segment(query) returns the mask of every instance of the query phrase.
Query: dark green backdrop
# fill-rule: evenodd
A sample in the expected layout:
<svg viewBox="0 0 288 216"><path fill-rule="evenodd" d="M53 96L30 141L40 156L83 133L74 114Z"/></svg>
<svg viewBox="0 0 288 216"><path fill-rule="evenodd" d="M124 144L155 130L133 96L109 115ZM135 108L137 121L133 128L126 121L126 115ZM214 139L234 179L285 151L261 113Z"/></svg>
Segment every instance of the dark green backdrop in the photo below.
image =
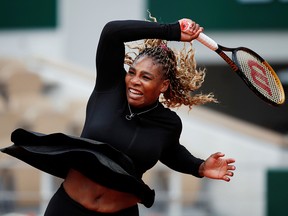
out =
<svg viewBox="0 0 288 216"><path fill-rule="evenodd" d="M288 185L287 187L288 179L288 169L278 169L280 170L274 169L272 169L268 171L267 176L267 211L266 216L281 216L288 215L288 208L287 201L288 195Z"/></svg>
<svg viewBox="0 0 288 216"><path fill-rule="evenodd" d="M278 0L273 0L268 3L240 3L244 0L203 0L199 1L187 0L147 0L147 9L157 18L159 22L175 21L184 17L191 18L197 22L207 30L275 30L288 30L288 2L285 3Z"/></svg>
<svg viewBox="0 0 288 216"><path fill-rule="evenodd" d="M57 0L0 0L0 30L20 29L39 28L55 28L57 24Z"/></svg>

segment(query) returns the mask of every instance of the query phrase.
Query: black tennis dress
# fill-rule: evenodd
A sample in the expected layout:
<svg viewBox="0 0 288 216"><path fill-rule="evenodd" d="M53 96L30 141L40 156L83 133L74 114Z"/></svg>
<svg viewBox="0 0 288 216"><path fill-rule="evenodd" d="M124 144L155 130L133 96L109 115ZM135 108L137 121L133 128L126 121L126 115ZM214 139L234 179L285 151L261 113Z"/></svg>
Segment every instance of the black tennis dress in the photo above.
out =
<svg viewBox="0 0 288 216"><path fill-rule="evenodd" d="M124 21L113 21L106 24L102 32L97 49L96 60L97 77L95 86L88 102L84 127L80 137L71 136L61 133L45 134L29 131L19 128L12 133L11 138L14 145L1 150L43 171L64 179L70 167L76 169L96 182L113 189L134 194L140 198L146 207L150 207L154 201L154 191L141 180L143 173L154 166L158 160L174 170L200 177L198 171L203 160L195 157L183 146L179 142L180 135L182 130L182 124L178 115L158 102L144 109L134 109L130 110L135 114L131 119L126 117L131 115L128 105L125 89L125 78L126 72L124 67L125 43L146 38L158 38L176 41L180 40L180 27L178 23L164 24L142 21L122 20Z"/></svg>

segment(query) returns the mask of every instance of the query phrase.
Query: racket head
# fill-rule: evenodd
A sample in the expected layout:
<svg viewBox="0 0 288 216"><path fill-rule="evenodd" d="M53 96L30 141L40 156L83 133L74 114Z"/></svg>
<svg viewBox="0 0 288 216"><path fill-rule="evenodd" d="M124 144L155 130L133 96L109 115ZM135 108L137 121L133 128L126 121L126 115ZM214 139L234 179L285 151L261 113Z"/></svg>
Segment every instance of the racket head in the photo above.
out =
<svg viewBox="0 0 288 216"><path fill-rule="evenodd" d="M266 102L272 105L277 106L283 104L285 101L285 93L281 82L276 73L270 65L262 57L252 50L248 48L244 47L239 47L232 50L232 59L238 67L237 72L253 92Z"/></svg>

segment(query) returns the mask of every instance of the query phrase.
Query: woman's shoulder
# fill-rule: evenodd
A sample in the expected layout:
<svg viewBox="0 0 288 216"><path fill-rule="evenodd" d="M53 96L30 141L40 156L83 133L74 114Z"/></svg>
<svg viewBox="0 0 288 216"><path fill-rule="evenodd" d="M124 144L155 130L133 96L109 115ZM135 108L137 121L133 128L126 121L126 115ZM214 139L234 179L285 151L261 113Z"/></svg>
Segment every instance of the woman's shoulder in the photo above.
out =
<svg viewBox="0 0 288 216"><path fill-rule="evenodd" d="M181 119L176 112L167 107L165 107L161 102L158 107L159 107L157 114L158 115L158 119L162 121L167 124L174 125L175 127L179 127L180 125L182 128L182 123Z"/></svg>

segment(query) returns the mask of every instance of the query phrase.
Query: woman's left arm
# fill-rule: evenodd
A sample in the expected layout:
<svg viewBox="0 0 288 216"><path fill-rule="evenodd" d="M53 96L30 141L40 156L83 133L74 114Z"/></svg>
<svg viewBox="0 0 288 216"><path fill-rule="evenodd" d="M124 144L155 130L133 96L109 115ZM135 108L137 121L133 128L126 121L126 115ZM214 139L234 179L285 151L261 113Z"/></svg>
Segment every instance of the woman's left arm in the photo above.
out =
<svg viewBox="0 0 288 216"><path fill-rule="evenodd" d="M201 163L202 165L205 161L192 155L184 146L178 143L175 144L171 145L163 151L162 155L160 159L161 162L170 168L176 171L187 174L191 174L196 177L203 177L199 171L200 169Z"/></svg>
<svg viewBox="0 0 288 216"><path fill-rule="evenodd" d="M232 158L223 158L225 155L219 152L215 153L208 157L205 161L192 155L184 146L180 144L176 144L168 149L166 149L160 160L163 163L173 170L183 173L195 175L193 176L198 177L206 177L212 179L216 179L223 180L228 182L233 175L236 168L233 164L236 160Z"/></svg>

